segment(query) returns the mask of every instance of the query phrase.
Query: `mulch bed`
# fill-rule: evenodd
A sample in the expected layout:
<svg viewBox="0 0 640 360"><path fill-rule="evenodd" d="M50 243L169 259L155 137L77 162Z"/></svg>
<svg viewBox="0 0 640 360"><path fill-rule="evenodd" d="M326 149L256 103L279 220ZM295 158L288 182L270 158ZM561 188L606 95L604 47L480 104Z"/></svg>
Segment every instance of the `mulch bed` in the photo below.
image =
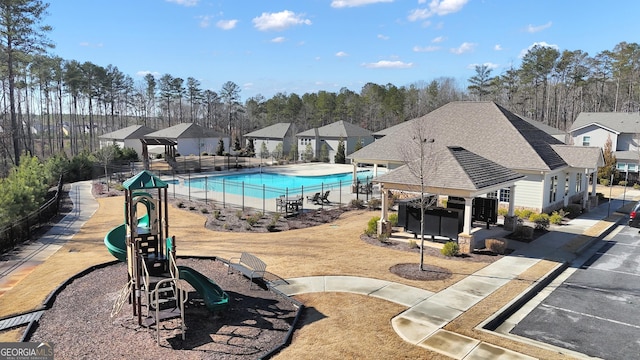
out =
<svg viewBox="0 0 640 360"><path fill-rule="evenodd" d="M54 343L56 359L103 358L107 359L124 358L146 358L153 359L170 358L193 359L251 359L260 358L283 343L298 309L289 298L255 286L250 291L248 279L237 273L227 274L227 268L221 261L206 259L180 258L177 263L193 268L214 280L231 297L231 306L219 315L209 312L196 292L187 284L191 290L185 311L186 335L183 341L178 320L161 321L160 344L156 342L156 329L139 326L130 305L126 303L114 319L110 318L111 309L127 279L127 271L124 262L95 270L69 284L57 297L52 307L45 312L29 341L50 341Z"/></svg>

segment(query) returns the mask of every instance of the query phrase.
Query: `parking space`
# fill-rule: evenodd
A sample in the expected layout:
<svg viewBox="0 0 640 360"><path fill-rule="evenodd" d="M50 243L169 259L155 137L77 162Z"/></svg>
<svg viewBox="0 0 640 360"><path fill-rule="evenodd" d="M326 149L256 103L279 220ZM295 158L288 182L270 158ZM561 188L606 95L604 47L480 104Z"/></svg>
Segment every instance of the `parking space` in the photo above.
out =
<svg viewBox="0 0 640 360"><path fill-rule="evenodd" d="M538 341L564 348L590 356L608 359L636 359L640 353L640 342L637 335L640 330L640 236L638 229L621 225L588 260L578 268L568 269L574 272L536 306L531 312L512 329L511 333Z"/></svg>

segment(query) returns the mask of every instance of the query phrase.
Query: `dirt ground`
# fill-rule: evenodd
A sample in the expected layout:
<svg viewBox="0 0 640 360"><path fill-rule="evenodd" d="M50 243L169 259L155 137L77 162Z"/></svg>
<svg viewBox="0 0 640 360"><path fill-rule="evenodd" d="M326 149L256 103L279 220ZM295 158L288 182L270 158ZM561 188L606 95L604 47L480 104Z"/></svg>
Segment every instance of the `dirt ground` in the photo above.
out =
<svg viewBox="0 0 640 360"><path fill-rule="evenodd" d="M361 236L368 220L380 212L365 210L354 210L341 213L337 220L312 227L276 232L249 232L213 231L206 226L208 215L201 212L171 207L169 211L170 233L177 237L178 256L215 256L228 259L246 251L255 254L268 264L267 270L274 276L283 278L309 276L336 275L352 275L394 281L436 292L442 290L485 266L488 262L459 258L449 258L427 254L425 263L448 271L451 275L445 278L430 280L410 280L394 273L390 270L399 264L417 264L419 258L415 251L382 246L365 241ZM312 293L295 297L306 306L299 326L295 330L292 343L274 358L279 359L309 359L321 356L328 359L359 358L419 358L442 359L447 357L409 344L400 339L390 326L390 319L405 308L379 299L352 294L334 293ZM29 275L0 297L0 317L40 308L46 296L69 277L91 266L113 260L102 241L107 231L121 223L123 197L98 198L99 209L75 236L43 264L35 268ZM557 264L544 261L475 306L454 322L448 325L447 329L471 336L539 358L557 358L558 354L528 344L516 343L501 337L474 330L475 326L510 301ZM21 335L21 328L0 333L0 341L16 341ZM104 314L111 310L105 307ZM80 320L69 318L71 322Z"/></svg>

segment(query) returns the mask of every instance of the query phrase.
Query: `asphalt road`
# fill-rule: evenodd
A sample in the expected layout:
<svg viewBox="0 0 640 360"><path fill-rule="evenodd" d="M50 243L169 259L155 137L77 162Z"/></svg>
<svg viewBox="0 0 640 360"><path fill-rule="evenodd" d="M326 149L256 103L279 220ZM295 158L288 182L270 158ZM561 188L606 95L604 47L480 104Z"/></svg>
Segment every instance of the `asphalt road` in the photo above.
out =
<svg viewBox="0 0 640 360"><path fill-rule="evenodd" d="M581 267L567 270L574 272L532 311L510 331L513 334L575 351L586 355L606 359L640 359L640 235L637 229L624 226L617 229L604 243Z"/></svg>

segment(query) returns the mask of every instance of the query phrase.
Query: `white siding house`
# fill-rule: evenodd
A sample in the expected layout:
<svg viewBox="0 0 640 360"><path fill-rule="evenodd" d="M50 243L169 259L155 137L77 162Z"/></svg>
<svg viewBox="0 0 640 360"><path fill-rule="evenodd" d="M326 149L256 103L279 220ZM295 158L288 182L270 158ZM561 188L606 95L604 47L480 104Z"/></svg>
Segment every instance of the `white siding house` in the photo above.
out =
<svg viewBox="0 0 640 360"><path fill-rule="evenodd" d="M182 155L200 155L203 153L215 154L220 139L224 142L224 151L228 153L230 150L230 140L229 136L218 133L211 129L203 127L194 123L182 123L165 129L150 133L145 136L146 139L163 139L172 140L177 143L176 152Z"/></svg>
<svg viewBox="0 0 640 360"><path fill-rule="evenodd" d="M587 209L595 194L595 184L591 188L592 199L589 199L588 179L603 163L602 151L599 147L567 145L531 120L512 113L493 102L479 102L461 101L450 103L422 117L408 121L386 131L375 142L348 156L352 163L361 163L400 169L420 156L420 146L415 142L417 131L423 131L432 141L434 146L441 149L459 146L498 165L524 175L512 187L493 190L488 195L497 197L502 204L544 212L557 209L575 202ZM433 179L439 184L455 183L457 177L471 174L476 169L464 169L463 173L456 174L450 169L443 169L444 164L439 164L434 172L441 174ZM392 181L394 170L384 175L385 181ZM443 192L456 193L450 186L445 186Z"/></svg>
<svg viewBox="0 0 640 360"><path fill-rule="evenodd" d="M318 128L314 128L298 133L296 136L298 140L298 152L300 156L300 160L312 160L305 158L305 153L307 149L311 149L313 158L320 159L323 146L327 148L328 155L330 163L334 163L337 151L340 141L343 141L345 148L345 156L354 152L358 143L363 147L373 142L373 133L370 131L361 127L345 121L338 121L331 124Z"/></svg>
<svg viewBox="0 0 640 360"><path fill-rule="evenodd" d="M155 130L142 125L134 125L122 129L99 136L100 148L115 144L119 146L122 149L127 148L131 148L135 150L139 158L141 158L143 153L141 139L146 135L154 132Z"/></svg>
<svg viewBox="0 0 640 360"><path fill-rule="evenodd" d="M588 112L583 112L578 115L570 130L571 139L573 144L577 146L593 146L604 148L607 141L611 139L612 149L617 160L616 167L620 174L619 180L623 180L626 176L630 182L639 182L640 160L640 113L620 113L602 112L598 113Z"/></svg>
<svg viewBox="0 0 640 360"><path fill-rule="evenodd" d="M289 123L279 123L248 133L244 136L247 141L252 140L254 143L255 153L256 157L263 157L267 158L272 157L288 157L292 148L296 142L295 131L296 127L295 124ZM266 154L261 153L262 144L265 144ZM283 152L281 154L277 154L278 149Z"/></svg>

